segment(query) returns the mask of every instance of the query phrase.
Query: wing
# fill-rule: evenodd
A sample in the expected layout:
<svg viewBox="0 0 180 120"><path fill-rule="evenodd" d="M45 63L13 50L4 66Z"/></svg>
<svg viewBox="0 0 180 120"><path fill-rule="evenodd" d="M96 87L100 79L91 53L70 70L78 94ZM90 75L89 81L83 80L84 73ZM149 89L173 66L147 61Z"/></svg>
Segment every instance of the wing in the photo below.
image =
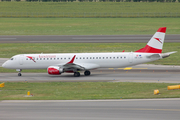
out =
<svg viewBox="0 0 180 120"><path fill-rule="evenodd" d="M68 72L72 71L70 72L82 71L94 69L101 67L100 66L96 64L90 63L74 63L74 60L76 56L75 54L74 56L71 60L71 61L65 64L58 64L59 67L63 69L64 72L70 71Z"/></svg>

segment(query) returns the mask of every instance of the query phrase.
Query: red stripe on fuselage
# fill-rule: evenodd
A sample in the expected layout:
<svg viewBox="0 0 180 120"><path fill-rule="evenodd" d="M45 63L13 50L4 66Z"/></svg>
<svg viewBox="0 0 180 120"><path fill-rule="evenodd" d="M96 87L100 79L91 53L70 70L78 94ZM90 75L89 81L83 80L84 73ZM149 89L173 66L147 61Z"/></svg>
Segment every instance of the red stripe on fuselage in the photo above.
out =
<svg viewBox="0 0 180 120"><path fill-rule="evenodd" d="M135 51L136 52L150 53L161 53L162 51L162 49L158 49L151 47L147 45L145 47L139 50Z"/></svg>

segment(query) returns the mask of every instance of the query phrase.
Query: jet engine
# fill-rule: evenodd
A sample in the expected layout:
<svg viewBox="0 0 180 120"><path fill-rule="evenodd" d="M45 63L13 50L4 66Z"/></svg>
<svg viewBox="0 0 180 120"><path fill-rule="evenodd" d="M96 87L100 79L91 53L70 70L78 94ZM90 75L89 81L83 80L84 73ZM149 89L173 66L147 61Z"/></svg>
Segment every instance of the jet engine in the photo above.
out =
<svg viewBox="0 0 180 120"><path fill-rule="evenodd" d="M48 74L53 75L59 75L64 72L63 68L61 68L58 66L51 66L47 68Z"/></svg>

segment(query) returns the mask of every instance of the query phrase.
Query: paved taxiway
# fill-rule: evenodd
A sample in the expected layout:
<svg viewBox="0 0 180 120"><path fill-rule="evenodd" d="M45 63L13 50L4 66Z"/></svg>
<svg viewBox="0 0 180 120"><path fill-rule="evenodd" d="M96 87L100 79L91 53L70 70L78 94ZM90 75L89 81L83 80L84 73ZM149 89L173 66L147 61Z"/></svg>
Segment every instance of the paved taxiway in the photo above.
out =
<svg viewBox="0 0 180 120"><path fill-rule="evenodd" d="M90 76L84 76L82 71L80 77L74 77L72 73L64 73L61 75L49 75L46 73L22 73L22 75L21 77L17 76L17 73L1 73L0 76L0 82L8 82L6 81L13 82L25 81L32 82L50 82L54 81L61 82L59 81L70 82L98 82L96 81L103 82L150 82L163 83L161 82L168 83L180 83L180 67L174 67L172 66L168 67L164 66L162 67L152 66L147 68L147 69L140 68L138 67L147 66L151 66L149 65L142 65L137 66L134 66L131 70L117 69L102 69L92 70ZM156 67L158 68L153 68Z"/></svg>
<svg viewBox="0 0 180 120"><path fill-rule="evenodd" d="M112 70L106 71L101 70L103 71L91 71L92 74L89 76L84 76L82 72L80 77L74 77L73 74L64 73L64 74L58 76L56 75L51 76L46 73L22 73L22 75L21 77L17 76L17 73L1 73L0 76L0 82L8 82L6 81L13 82L20 82L18 81L26 82L24 81L33 82L51 82L55 81L60 82L60 81L67 82L142 82L169 83L180 83L180 75L179 73L180 71L172 72L167 71L169 72L163 71L165 72L157 71L141 71L133 70L129 71L117 70L110 71Z"/></svg>
<svg viewBox="0 0 180 120"><path fill-rule="evenodd" d="M10 101L6 100L4 101L0 101L0 119L3 120L57 120L61 119L62 120L179 120L180 106L180 99L143 99L135 100L137 99L133 100L56 100L58 101L54 100L47 101L43 100L37 101L31 101L17 100Z"/></svg>
<svg viewBox="0 0 180 120"><path fill-rule="evenodd" d="M77 36L70 35L66 36L60 35L41 35L33 36L35 35L29 36L25 36L21 35L23 36L0 36L0 43L147 43L150 39L153 36L151 35L88 35L90 36L84 35L75 35ZM165 42L180 42L180 35L166 35L165 40Z"/></svg>

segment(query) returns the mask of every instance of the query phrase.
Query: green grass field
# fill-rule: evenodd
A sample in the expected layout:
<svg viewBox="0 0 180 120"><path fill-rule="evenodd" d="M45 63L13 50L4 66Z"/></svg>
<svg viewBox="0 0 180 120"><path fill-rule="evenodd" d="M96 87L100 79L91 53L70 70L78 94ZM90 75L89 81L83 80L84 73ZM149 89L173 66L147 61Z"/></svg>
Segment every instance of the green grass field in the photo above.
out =
<svg viewBox="0 0 180 120"><path fill-rule="evenodd" d="M126 35L133 34L149 34L153 35L157 30L160 27L167 27L167 33L165 34L180 34L180 18L72 18L20 18L1 18L0 21L0 35L123 35L128 34Z"/></svg>
<svg viewBox="0 0 180 120"><path fill-rule="evenodd" d="M159 83L131 83L127 82L123 83L119 82L114 83L112 82L51 82L39 83L17 82L6 82L4 88L0 88L0 100L73 100L104 99L137 99L158 98L179 98L180 96L180 90L167 90L167 86L171 85L175 85L177 84ZM35 96L33 97L22 97L27 94L27 91L29 91ZM155 89L159 89L160 93L159 95L153 95Z"/></svg>
<svg viewBox="0 0 180 120"><path fill-rule="evenodd" d="M58 13L56 12L65 13L85 13L83 12L90 13L170 13L168 12L175 13L180 13L180 4L178 3L168 3L148 2L1 2L0 5L0 10L1 12L14 13L26 13L30 12L39 13Z"/></svg>

